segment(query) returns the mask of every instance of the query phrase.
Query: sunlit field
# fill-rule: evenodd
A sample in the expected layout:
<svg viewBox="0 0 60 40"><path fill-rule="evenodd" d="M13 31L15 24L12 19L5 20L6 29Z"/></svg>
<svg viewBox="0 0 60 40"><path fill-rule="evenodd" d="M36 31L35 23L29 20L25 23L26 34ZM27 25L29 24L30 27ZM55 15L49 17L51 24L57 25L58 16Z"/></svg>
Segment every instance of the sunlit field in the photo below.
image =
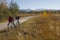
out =
<svg viewBox="0 0 60 40"><path fill-rule="evenodd" d="M44 13L42 14L36 15L38 16L35 15L33 15L37 17L35 17L31 18L27 21L21 24L19 24L21 25L16 28L12 28L8 30L6 30L0 31L0 40L60 40L60 17L57 13L57 15L53 14L48 14ZM28 14L28 16L29 16L29 15Z"/></svg>
<svg viewBox="0 0 60 40"><path fill-rule="evenodd" d="M60 9L59 4L60 6L60 1L58 0L54 1L56 0L46 0L48 1L44 0L0 0L0 40L60 40Z"/></svg>
<svg viewBox="0 0 60 40"><path fill-rule="evenodd" d="M52 15L48 17L39 16L26 22L21 25L22 29L23 30L27 32L28 33L25 37L25 40L60 40L60 17L59 19L60 16L56 16Z"/></svg>

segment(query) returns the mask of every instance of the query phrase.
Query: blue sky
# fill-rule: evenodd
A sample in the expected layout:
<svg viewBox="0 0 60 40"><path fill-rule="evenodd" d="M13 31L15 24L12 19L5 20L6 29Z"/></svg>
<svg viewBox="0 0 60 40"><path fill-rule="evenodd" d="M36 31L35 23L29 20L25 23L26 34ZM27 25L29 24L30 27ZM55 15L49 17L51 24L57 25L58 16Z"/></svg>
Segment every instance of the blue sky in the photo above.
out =
<svg viewBox="0 0 60 40"><path fill-rule="evenodd" d="M40 8L47 9L60 9L60 0L13 0L16 1L20 8L21 9L34 9L32 10L37 9L42 9Z"/></svg>

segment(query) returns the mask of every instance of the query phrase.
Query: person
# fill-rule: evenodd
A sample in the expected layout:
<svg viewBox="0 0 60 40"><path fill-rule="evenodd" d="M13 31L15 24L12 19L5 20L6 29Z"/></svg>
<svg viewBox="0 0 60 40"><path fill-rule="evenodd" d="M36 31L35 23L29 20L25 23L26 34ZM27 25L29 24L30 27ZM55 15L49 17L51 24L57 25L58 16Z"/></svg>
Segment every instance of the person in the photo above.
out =
<svg viewBox="0 0 60 40"><path fill-rule="evenodd" d="M20 16L16 16L16 22L17 20L16 25L20 25L19 18L20 20Z"/></svg>
<svg viewBox="0 0 60 40"><path fill-rule="evenodd" d="M12 26L13 25L15 28L14 20L12 16L9 16L8 19L9 23L8 22L8 27L12 27ZM10 23L11 24L12 24L11 26Z"/></svg>

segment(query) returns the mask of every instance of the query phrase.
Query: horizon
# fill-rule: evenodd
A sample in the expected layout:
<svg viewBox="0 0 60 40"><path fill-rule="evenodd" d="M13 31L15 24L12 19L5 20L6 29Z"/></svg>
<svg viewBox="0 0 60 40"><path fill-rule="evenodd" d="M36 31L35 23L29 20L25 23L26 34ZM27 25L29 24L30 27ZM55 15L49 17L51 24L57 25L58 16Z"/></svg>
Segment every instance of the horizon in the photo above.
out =
<svg viewBox="0 0 60 40"><path fill-rule="evenodd" d="M22 10L60 10L60 9L29 9L25 8L27 9L19 9Z"/></svg>

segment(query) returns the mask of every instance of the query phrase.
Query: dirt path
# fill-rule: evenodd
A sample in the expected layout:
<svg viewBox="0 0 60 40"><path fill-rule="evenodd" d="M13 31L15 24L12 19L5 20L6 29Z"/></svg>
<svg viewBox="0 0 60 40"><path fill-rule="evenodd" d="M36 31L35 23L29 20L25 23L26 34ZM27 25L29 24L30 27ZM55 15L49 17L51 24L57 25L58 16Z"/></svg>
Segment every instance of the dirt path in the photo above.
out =
<svg viewBox="0 0 60 40"><path fill-rule="evenodd" d="M29 16L27 17L20 18L19 22L20 20L20 23L22 23L35 16ZM3 22L5 23L0 23L0 30L5 30L3 29L7 28L7 26L8 22ZM16 21L13 22L16 24Z"/></svg>

